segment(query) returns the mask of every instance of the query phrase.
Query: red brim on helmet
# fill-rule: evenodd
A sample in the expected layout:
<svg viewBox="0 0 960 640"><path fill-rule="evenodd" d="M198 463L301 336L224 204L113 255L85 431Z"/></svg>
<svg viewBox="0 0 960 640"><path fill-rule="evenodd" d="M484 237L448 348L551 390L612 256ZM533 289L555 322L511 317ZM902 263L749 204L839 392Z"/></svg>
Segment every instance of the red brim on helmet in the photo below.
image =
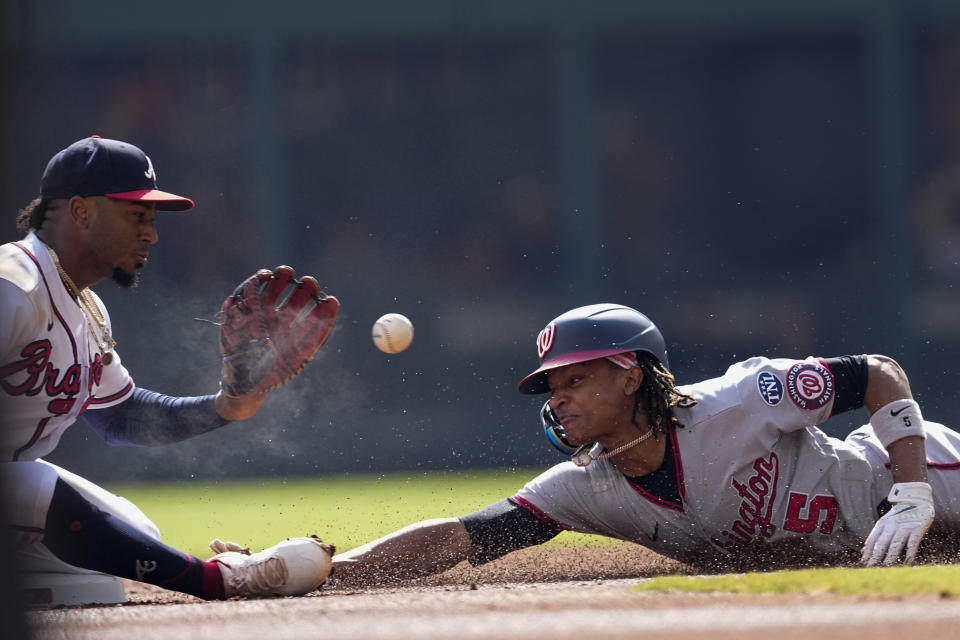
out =
<svg viewBox="0 0 960 640"><path fill-rule="evenodd" d="M631 349L613 349L588 350L565 354L545 360L540 367L522 379L518 386L518 392L525 394L537 394L546 393L550 391L547 379L550 371L568 365L602 358L631 351Z"/></svg>
<svg viewBox="0 0 960 640"><path fill-rule="evenodd" d="M152 203L156 204L156 209L160 211L186 211L194 207L194 201L188 198L167 192L155 189L144 189L117 193L106 193L105 196L115 199L136 202Z"/></svg>

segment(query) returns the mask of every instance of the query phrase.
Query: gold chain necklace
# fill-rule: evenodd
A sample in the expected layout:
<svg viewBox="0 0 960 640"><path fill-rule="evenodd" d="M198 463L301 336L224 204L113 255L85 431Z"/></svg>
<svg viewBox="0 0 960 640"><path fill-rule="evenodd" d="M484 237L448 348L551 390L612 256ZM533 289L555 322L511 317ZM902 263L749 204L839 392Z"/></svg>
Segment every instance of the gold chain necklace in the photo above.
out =
<svg viewBox="0 0 960 640"><path fill-rule="evenodd" d="M605 452L595 458L601 460L610 458L620 453L641 443L653 435L654 431L651 428L649 431L636 439L609 452Z"/></svg>
<svg viewBox="0 0 960 640"><path fill-rule="evenodd" d="M654 434L652 427L649 431L634 440L611 451L594 456L589 452L582 451L583 447L577 450L572 456L573 462L578 466L584 467L589 465L593 460L602 460L610 458L618 454L643 442Z"/></svg>
<svg viewBox="0 0 960 640"><path fill-rule="evenodd" d="M109 365L113 358L113 349L117 344L110 334L106 319L93 297L92 292L87 288L80 290L63 268L56 253L51 247L47 247L49 253L64 284L72 296L78 300L89 330L101 354L101 359L104 365ZM99 336L94 327L94 322L99 328Z"/></svg>

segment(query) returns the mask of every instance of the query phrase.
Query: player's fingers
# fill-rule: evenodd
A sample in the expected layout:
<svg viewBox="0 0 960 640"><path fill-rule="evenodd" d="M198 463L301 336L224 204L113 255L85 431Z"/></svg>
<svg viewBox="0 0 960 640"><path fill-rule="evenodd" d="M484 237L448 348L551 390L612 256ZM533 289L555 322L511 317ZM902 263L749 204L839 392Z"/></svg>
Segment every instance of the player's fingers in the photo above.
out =
<svg viewBox="0 0 960 640"><path fill-rule="evenodd" d="M868 566L873 566L879 563L884 557L887 552L893 533L887 526L882 526L879 530L868 560Z"/></svg>
<svg viewBox="0 0 960 640"><path fill-rule="evenodd" d="M909 532L903 529L898 528L890 540L883 562L884 565L891 565L896 563L899 559L909 536Z"/></svg>
<svg viewBox="0 0 960 640"><path fill-rule="evenodd" d="M907 552L907 557L910 564L914 564L921 542L933 523L933 513L931 508L928 518L921 522L918 527L911 532L910 540L908 541Z"/></svg>
<svg viewBox="0 0 960 640"><path fill-rule="evenodd" d="M921 540L923 535L922 531L914 531L910 535L906 545L905 563L912 565L915 564L916 558Z"/></svg>
<svg viewBox="0 0 960 640"><path fill-rule="evenodd" d="M861 563L870 566L871 562L873 558L877 540L880 534L881 525L877 524L872 530L862 548Z"/></svg>
<svg viewBox="0 0 960 640"><path fill-rule="evenodd" d="M230 551L242 553L246 555L250 555L250 549L231 541L224 541L217 538L209 543L209 548L217 554Z"/></svg>

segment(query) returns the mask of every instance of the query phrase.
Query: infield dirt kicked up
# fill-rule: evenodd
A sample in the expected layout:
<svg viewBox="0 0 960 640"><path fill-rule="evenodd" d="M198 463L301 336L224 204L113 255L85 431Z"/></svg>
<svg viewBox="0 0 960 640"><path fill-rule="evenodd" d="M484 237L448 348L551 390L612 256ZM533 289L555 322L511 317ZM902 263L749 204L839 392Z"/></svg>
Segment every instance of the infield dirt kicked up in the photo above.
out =
<svg viewBox="0 0 960 640"><path fill-rule="evenodd" d="M717 640L760 636L788 640L821 636L835 639L901 640L905 637L960 637L960 598L936 596L839 596L832 594L774 594L740 595L715 593L635 592L629 588L648 576L691 571L689 567L632 545L529 548L475 569L463 564L435 577L385 586L372 576L368 584L339 584L334 576L320 591L301 597L211 602L127 581L128 602L120 605L43 609L28 612L29 625L36 639L152 640L163 638L255 640L304 638L409 640L455 638L459 640L601 638L687 639L708 637Z"/></svg>

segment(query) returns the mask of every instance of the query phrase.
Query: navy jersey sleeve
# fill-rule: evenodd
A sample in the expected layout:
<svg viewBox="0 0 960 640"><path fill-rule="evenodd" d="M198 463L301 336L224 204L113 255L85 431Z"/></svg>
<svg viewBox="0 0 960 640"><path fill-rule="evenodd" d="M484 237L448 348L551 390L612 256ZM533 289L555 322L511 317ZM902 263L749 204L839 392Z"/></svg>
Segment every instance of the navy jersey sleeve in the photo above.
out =
<svg viewBox="0 0 960 640"><path fill-rule="evenodd" d="M171 397L141 388L136 388L128 399L116 405L84 412L83 419L107 442L115 445L138 446L153 446L179 442L216 429L230 422L220 417L215 408L213 395L190 397Z"/></svg>

